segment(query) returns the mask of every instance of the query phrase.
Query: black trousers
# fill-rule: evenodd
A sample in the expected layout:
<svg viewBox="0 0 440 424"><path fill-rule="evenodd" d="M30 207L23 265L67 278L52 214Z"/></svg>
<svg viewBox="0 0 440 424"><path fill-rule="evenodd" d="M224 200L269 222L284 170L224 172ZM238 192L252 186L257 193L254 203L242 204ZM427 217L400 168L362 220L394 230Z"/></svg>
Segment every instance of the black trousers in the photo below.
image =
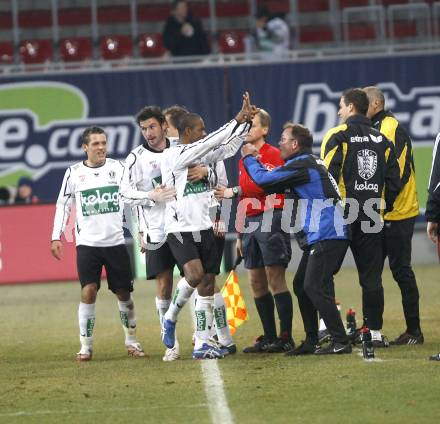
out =
<svg viewBox="0 0 440 424"><path fill-rule="evenodd" d="M383 323L384 299L384 295L382 283L383 259L383 247L382 243L383 231L376 233L372 233L364 232L361 227L361 222L356 221L355 223L351 224L352 236L350 247L353 254L359 277L359 282L362 289L362 300L363 314L366 325L373 330L381 330Z"/></svg>
<svg viewBox="0 0 440 424"><path fill-rule="evenodd" d="M334 295L333 275L339 271L348 248L348 241L344 240L324 240L311 246L309 250L304 252L294 279L293 284L294 292L298 299L299 306L303 321L305 331L308 337L317 340L318 326L318 312L324 321L329 332L335 341L341 343L346 343L348 340L340 314L336 306Z"/></svg>
<svg viewBox="0 0 440 424"><path fill-rule="evenodd" d="M420 329L419 302L419 291L417 285L415 276L411 266L412 237L414 232L415 218L416 217L397 221L385 221L383 236L383 260L388 256L390 268L394 279L397 283L401 292L403 309L407 328L411 333Z"/></svg>

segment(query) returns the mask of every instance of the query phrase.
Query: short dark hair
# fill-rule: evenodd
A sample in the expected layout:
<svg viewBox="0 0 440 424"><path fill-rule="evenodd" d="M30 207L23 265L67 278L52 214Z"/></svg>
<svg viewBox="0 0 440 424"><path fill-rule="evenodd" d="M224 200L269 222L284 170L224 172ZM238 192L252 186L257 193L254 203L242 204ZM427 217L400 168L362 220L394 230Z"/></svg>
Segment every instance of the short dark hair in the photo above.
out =
<svg viewBox="0 0 440 424"><path fill-rule="evenodd" d="M138 125L140 125L141 122L146 120L152 118L156 119L159 123L161 125L162 125L166 122L165 117L160 107L156 106L146 106L140 110L136 115L135 118Z"/></svg>
<svg viewBox="0 0 440 424"><path fill-rule="evenodd" d="M365 116L367 114L369 103L368 97L364 90L360 88L352 88L345 90L342 94L342 99L347 107L350 103L353 104L355 109L357 113Z"/></svg>
<svg viewBox="0 0 440 424"><path fill-rule="evenodd" d="M83 132L81 137L82 139L83 144L89 145L88 144L90 140L90 135L93 134L104 134L107 139L107 135L106 133L102 128L95 126L90 126L92 127L87 127Z"/></svg>
<svg viewBox="0 0 440 424"><path fill-rule="evenodd" d="M297 140L301 150L303 151L307 151L311 152L313 144L313 137L309 129L303 125L294 123L290 124L285 127L290 129L291 131L292 138L295 138Z"/></svg>
<svg viewBox="0 0 440 424"><path fill-rule="evenodd" d="M184 106L178 105L173 105L163 110L163 114L165 117L169 116L169 119L173 127L177 129L178 123L182 117L183 116L188 113L189 113L188 109Z"/></svg>
<svg viewBox="0 0 440 424"><path fill-rule="evenodd" d="M189 112L182 116L178 123L177 128L180 138L184 133L184 131L188 128L194 128L198 121L202 119L201 116L195 113Z"/></svg>

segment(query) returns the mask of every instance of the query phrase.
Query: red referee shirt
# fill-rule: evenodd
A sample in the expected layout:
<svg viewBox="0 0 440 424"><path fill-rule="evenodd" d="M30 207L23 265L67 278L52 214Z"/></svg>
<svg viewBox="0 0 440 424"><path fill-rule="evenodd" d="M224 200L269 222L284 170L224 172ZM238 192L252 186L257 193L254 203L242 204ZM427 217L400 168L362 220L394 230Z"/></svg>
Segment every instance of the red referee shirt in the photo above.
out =
<svg viewBox="0 0 440 424"><path fill-rule="evenodd" d="M284 204L284 196L279 194L265 195L263 190L252 181L245 169L243 163L243 158L241 158L239 162L239 184L243 194L240 198L240 205L238 209L238 216L243 216L243 208L246 207L246 216L254 216L262 213L266 210L273 209L282 209ZM279 149L266 142L259 151L259 159L265 168L269 170L284 164L284 162L280 155ZM243 199L254 199L253 204Z"/></svg>

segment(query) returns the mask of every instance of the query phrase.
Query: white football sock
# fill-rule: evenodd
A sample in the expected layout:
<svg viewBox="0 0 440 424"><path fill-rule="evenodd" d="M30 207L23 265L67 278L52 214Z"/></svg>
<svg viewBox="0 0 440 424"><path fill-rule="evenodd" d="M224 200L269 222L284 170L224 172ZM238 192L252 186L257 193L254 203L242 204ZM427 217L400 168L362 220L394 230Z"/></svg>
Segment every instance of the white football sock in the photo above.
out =
<svg viewBox="0 0 440 424"><path fill-rule="evenodd" d="M182 278L178 283L173 297L170 305L164 317L165 319L170 320L174 322L177 321L177 317L183 307L187 302L191 296L195 289L189 285L185 278Z"/></svg>
<svg viewBox="0 0 440 424"><path fill-rule="evenodd" d="M136 319L134 309L134 304L131 298L127 301L118 301L118 305L120 313L120 317L123 328L125 335L125 344L128 345L136 342Z"/></svg>
<svg viewBox="0 0 440 424"><path fill-rule="evenodd" d="M370 330L371 334L372 340L381 341L382 339L381 331L379 330Z"/></svg>
<svg viewBox="0 0 440 424"><path fill-rule="evenodd" d="M194 349L200 349L205 342L206 344L209 340L209 329L212 325L213 319L212 307L213 309L213 296L198 296L197 303L194 312L196 320L195 343Z"/></svg>
<svg viewBox="0 0 440 424"><path fill-rule="evenodd" d="M320 317L319 324L319 331L322 331L327 329L327 328L325 324L323 319L321 318Z"/></svg>
<svg viewBox="0 0 440 424"><path fill-rule="evenodd" d="M156 295L155 301L156 307L161 325L162 325L162 322L163 318L169 307L171 302L171 299L159 299Z"/></svg>
<svg viewBox="0 0 440 424"><path fill-rule="evenodd" d="M89 349L93 349L93 331L95 322L96 308L96 304L88 304L80 302L78 310L78 318L80 334L80 338L81 346Z"/></svg>
<svg viewBox="0 0 440 424"><path fill-rule="evenodd" d="M227 321L226 306L224 299L221 293L214 293L213 312L215 324L213 326L217 335L219 341L223 346L227 346L233 343L232 337L230 331L229 326Z"/></svg>

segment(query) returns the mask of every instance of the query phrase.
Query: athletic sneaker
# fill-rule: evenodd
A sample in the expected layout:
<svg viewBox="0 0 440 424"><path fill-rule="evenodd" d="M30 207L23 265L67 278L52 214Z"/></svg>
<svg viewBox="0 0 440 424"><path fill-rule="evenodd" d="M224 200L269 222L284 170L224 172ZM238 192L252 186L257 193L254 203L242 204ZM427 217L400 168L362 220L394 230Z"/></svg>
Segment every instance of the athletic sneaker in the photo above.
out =
<svg viewBox="0 0 440 424"><path fill-rule="evenodd" d="M254 345L247 347L243 349L243 353L263 353L267 352L268 347L271 343L271 341L266 338L262 335L257 338L256 339Z"/></svg>
<svg viewBox="0 0 440 424"><path fill-rule="evenodd" d="M163 320L163 321L161 333L163 343L164 343L167 348L170 348L174 347L175 343L175 334L176 322L166 319Z"/></svg>
<svg viewBox="0 0 440 424"><path fill-rule="evenodd" d="M344 343L346 344L335 342L333 342L328 345L324 347L321 347L314 352L314 354L318 355L335 354L348 354L352 352L352 350L351 343Z"/></svg>
<svg viewBox="0 0 440 424"><path fill-rule="evenodd" d="M195 349L193 352L193 356L192 354L193 359L220 359L224 357L224 354L217 348L213 346L206 343L204 343L201 347L200 349Z"/></svg>
<svg viewBox="0 0 440 424"><path fill-rule="evenodd" d="M92 359L93 351L91 348L86 347L82 346L80 351L76 354L76 359L78 362L89 361Z"/></svg>
<svg viewBox="0 0 440 424"><path fill-rule="evenodd" d="M168 362L174 361L180 359L180 347L178 342L176 338L175 345L171 348L167 348L163 357L163 361Z"/></svg>
<svg viewBox="0 0 440 424"><path fill-rule="evenodd" d="M328 330L329 329L326 329L318 331L318 344L320 345L330 341L331 340L331 336Z"/></svg>
<svg viewBox="0 0 440 424"><path fill-rule="evenodd" d="M136 342L128 345L126 345L126 348L129 356L137 358L138 357L145 357L145 353L140 343Z"/></svg>
<svg viewBox="0 0 440 424"><path fill-rule="evenodd" d="M394 340L390 342L390 345L412 345L423 344L424 342L424 338L423 333L419 331L417 334L412 334L408 332L403 333Z"/></svg>
<svg viewBox="0 0 440 424"><path fill-rule="evenodd" d="M267 352L270 353L281 353L290 351L295 348L295 344L292 338L291 337L287 339L279 338L278 338L267 347Z"/></svg>
<svg viewBox="0 0 440 424"><path fill-rule="evenodd" d="M298 356L305 355L314 354L318 346L315 345L311 343L307 340L301 342L301 344L297 347L285 353L285 356Z"/></svg>
<svg viewBox="0 0 440 424"><path fill-rule="evenodd" d="M430 360L439 361L440 361L440 352L436 354L429 357Z"/></svg>
<svg viewBox="0 0 440 424"><path fill-rule="evenodd" d="M388 348L390 344L387 337L383 335L381 335L381 340L372 340L372 343L374 348Z"/></svg>

